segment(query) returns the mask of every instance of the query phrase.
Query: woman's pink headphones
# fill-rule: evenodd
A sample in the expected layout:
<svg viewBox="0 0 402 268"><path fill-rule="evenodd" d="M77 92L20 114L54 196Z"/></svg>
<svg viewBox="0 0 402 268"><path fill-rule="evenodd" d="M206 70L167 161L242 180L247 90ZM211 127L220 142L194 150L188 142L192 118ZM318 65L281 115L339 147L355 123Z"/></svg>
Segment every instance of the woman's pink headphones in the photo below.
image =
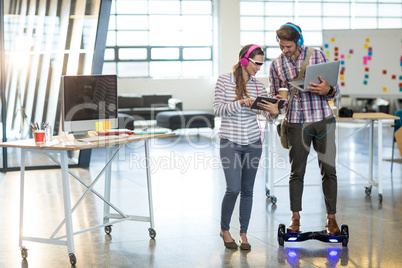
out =
<svg viewBox="0 0 402 268"><path fill-rule="evenodd" d="M248 58L252 51L258 48L260 48L260 46L256 45L252 45L249 49L245 55L240 61L241 66L247 66L248 62Z"/></svg>

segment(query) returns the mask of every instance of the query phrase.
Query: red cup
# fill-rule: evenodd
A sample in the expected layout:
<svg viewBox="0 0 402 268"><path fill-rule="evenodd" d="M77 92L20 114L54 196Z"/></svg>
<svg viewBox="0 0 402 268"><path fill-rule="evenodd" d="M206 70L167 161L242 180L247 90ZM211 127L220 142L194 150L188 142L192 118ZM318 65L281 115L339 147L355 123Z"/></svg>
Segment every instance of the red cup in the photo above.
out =
<svg viewBox="0 0 402 268"><path fill-rule="evenodd" d="M34 138L36 143L44 143L45 131L43 130L35 130L34 133Z"/></svg>

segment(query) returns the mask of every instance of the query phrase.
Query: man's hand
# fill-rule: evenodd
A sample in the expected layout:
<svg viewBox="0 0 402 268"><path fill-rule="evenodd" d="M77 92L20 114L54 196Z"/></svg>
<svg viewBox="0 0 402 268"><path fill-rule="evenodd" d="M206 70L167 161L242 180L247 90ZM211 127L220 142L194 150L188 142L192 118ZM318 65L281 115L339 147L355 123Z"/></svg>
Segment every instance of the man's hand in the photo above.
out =
<svg viewBox="0 0 402 268"><path fill-rule="evenodd" d="M309 83L310 86L306 88L312 91L309 92L316 94L321 95L327 95L331 88L321 76L318 76L318 78L320 81L320 83Z"/></svg>

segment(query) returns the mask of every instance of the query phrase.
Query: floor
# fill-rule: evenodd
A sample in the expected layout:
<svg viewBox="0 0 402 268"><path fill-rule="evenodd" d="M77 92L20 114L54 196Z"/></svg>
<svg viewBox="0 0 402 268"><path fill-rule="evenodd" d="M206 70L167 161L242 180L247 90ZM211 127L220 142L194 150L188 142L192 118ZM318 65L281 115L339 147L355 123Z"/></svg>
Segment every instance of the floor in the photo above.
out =
<svg viewBox="0 0 402 268"><path fill-rule="evenodd" d="M349 225L350 239L347 247L314 240L294 243L286 242L284 246L279 246L277 240L278 225L282 223L287 225L290 219L288 189L286 184L289 167L287 152L278 145L272 146L270 153L274 160L269 160L265 155L256 179L252 214L248 235L252 249L248 251L225 249L219 234L220 205L225 189L223 173L219 165L218 143L215 138L216 130L185 131L174 137L156 140L151 143L151 158L153 202L156 239L150 239L148 230L150 223L128 221L113 225L111 234L105 234L104 229L100 228L74 236L77 267L398 267L402 267L402 256L400 252L402 237L402 165L400 160L394 163L392 176L390 170L392 131L391 122L384 123L383 200L380 204L378 200L378 189L374 187L370 195L366 195L365 188L369 183L346 167L354 169L364 176L368 176L368 128L358 132L353 136L346 138L365 124L357 122L352 124L342 123L337 124L339 156L338 174L339 186L337 219L339 224ZM22 259L18 243L19 217L19 171L0 175L0 221L2 225L0 232L0 267L71 267L65 246L49 245L30 242L23 242L28 249L28 259ZM58 170L27 171L24 234L28 236L49 237L63 219L62 189ZM145 216L149 216L144 164L143 143L135 143L123 148L113 165L112 201L126 213ZM306 177L306 186L304 192L301 225L302 231L317 231L325 228L325 210L320 183L320 176L316 161L312 158L308 166ZM102 223L103 203L91 193L73 214L74 232ZM90 169L73 169L86 182L93 180L101 170L105 155L104 150L98 149L93 151ZM286 177L272 189L277 199L276 205L266 198L266 171L273 169L275 178ZM76 202L85 189L71 176L72 203ZM231 224L232 234L238 239L238 207L236 207ZM94 188L99 192L103 192L103 178ZM376 156L374 166L375 181L377 172ZM395 157L401 158L397 150ZM268 132L265 139L270 137Z"/></svg>

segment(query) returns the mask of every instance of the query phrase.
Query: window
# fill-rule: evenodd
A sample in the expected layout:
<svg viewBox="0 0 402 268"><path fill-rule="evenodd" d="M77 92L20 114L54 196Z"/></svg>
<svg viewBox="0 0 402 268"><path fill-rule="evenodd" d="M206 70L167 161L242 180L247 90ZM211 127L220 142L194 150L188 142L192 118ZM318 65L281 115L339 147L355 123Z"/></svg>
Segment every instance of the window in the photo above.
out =
<svg viewBox="0 0 402 268"><path fill-rule="evenodd" d="M261 75L267 75L270 62L280 54L275 37L275 31L282 25L287 22L294 22L302 27L305 44L314 47L322 47L322 30L341 29L370 29L393 28L402 28L402 4L400 0L377 1L378 0L333 0L329 1L313 0L276 1L260 0L240 0L241 32L241 46L253 43L259 44L265 49L266 55L266 63L261 70Z"/></svg>
<svg viewBox="0 0 402 268"><path fill-rule="evenodd" d="M168 77L211 76L213 72L213 64L212 60L213 50L213 31L212 0L113 0L108 33L103 74L111 73L116 74L120 77Z"/></svg>

